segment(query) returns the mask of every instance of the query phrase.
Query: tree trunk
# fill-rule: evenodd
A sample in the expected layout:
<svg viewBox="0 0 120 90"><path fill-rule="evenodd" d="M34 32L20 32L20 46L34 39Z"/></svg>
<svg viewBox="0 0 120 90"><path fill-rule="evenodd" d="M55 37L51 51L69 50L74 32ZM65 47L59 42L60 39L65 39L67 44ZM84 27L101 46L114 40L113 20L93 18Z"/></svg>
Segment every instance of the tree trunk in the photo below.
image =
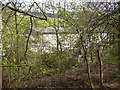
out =
<svg viewBox="0 0 120 90"><path fill-rule="evenodd" d="M17 37L16 38L16 51L15 49L16 53L16 57L15 55L16 61L16 65L19 65L20 63L19 50L19 39L18 34L19 34L17 20L17 13L16 10L14 14L15 16L15 28ZM20 80L20 68L18 66L18 71L16 83L17 87L19 86Z"/></svg>
<svg viewBox="0 0 120 90"><path fill-rule="evenodd" d="M14 15L15 13L15 24L16 36L17 36L16 39L16 51L15 49L16 53L16 64L19 65L19 50L18 52L19 45L19 41L18 34L19 34L18 30L17 17L17 13L15 11Z"/></svg>
<svg viewBox="0 0 120 90"><path fill-rule="evenodd" d="M99 63L100 69L99 67L100 71L100 87L103 87L103 67L102 60L100 58L100 54L98 49L97 52L97 58Z"/></svg>
<svg viewBox="0 0 120 90"><path fill-rule="evenodd" d="M90 84L90 88L93 89L93 84L92 83L90 70L89 60L87 58L87 52L83 43L83 40L81 34L80 36L81 42L84 53L84 59L86 63L87 69L88 79Z"/></svg>

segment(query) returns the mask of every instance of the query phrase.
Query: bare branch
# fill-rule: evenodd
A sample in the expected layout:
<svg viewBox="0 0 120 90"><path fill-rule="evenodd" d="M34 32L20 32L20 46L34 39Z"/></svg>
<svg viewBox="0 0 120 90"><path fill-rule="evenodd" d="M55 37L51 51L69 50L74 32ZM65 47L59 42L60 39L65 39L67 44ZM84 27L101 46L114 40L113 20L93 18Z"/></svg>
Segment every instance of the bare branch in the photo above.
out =
<svg viewBox="0 0 120 90"><path fill-rule="evenodd" d="M33 26L32 17L30 17L30 25L31 25L29 34L27 40L26 45L26 49L24 55L24 56L27 62L27 57L26 56L28 48L29 38L30 40L30 34L31 36Z"/></svg>
<svg viewBox="0 0 120 90"><path fill-rule="evenodd" d="M37 16L34 15L29 13L30 12L26 12L17 8L14 8L8 5L11 3L9 3L5 5L3 3L3 6L6 6L2 8L2 11L5 7L9 7L8 8L19 13L21 13L25 15L27 15L31 17L38 18L38 19L47 21L47 17L45 15L45 18L44 18Z"/></svg>

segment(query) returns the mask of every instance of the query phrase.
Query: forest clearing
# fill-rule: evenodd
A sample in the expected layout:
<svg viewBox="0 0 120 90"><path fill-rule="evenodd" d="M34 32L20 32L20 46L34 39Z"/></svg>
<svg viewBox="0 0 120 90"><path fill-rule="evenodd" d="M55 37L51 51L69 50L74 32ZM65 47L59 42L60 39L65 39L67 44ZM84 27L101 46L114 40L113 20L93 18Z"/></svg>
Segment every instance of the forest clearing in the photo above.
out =
<svg viewBox="0 0 120 90"><path fill-rule="evenodd" d="M97 89L120 89L120 2L93 2L67 1L44 1L46 2L40 1L31 1L27 2L25 1L17 0L15 1L5 1L1 2L2 25L1 36L2 42L1 48L2 52L2 59L0 59L2 62L2 88L5 89L13 88L15 89L20 88L33 89L31 88L46 89L88 89L92 90Z"/></svg>

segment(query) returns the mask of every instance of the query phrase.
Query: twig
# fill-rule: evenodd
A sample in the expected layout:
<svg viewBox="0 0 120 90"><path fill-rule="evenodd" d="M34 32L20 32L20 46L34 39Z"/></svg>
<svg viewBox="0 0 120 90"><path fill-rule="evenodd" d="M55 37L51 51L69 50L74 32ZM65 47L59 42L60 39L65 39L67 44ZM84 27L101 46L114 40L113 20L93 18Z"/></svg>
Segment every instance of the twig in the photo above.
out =
<svg viewBox="0 0 120 90"><path fill-rule="evenodd" d="M37 16L34 15L29 13L30 12L26 12L17 8L12 8L14 7L9 6L10 3L6 5L3 4L3 6L6 6L2 8L2 10L6 7L7 7L12 10L23 14L26 15L30 16L31 17L38 18L38 19L47 21L47 17L44 18Z"/></svg>

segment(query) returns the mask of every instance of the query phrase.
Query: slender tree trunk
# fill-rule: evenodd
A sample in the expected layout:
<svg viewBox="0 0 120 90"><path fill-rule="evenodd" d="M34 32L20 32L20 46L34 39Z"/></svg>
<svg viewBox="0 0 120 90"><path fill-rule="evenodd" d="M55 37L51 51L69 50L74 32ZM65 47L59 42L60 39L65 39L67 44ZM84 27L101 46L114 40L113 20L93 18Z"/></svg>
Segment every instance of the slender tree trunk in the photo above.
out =
<svg viewBox="0 0 120 90"><path fill-rule="evenodd" d="M97 51L97 56L99 63L100 69L99 67L100 71L100 86L102 89L103 85L103 64L101 59L100 58L100 54L98 49Z"/></svg>
<svg viewBox="0 0 120 90"><path fill-rule="evenodd" d="M19 65L20 64L19 51L19 41L18 34L19 34L17 20L17 13L16 12L14 13L15 17L15 24L16 36L17 36L16 39L16 58L15 56L16 60L16 65ZM16 85L18 88L20 81L20 68L18 66L18 69L17 80L16 79L17 83Z"/></svg>
<svg viewBox="0 0 120 90"><path fill-rule="evenodd" d="M16 64L19 65L19 50L18 52L19 45L19 41L18 34L19 34L18 30L17 17L17 13L15 11L15 24L16 36L17 36L16 39Z"/></svg>
<svg viewBox="0 0 120 90"><path fill-rule="evenodd" d="M54 26L56 37L56 41L57 45L56 46L57 50L57 54L58 54L59 48L59 42L58 29L60 28L57 29L55 17L54 18ZM53 10L53 14L54 16L54 12Z"/></svg>
<svg viewBox="0 0 120 90"><path fill-rule="evenodd" d="M58 30L56 30L56 35L57 47L57 54L59 50L59 41Z"/></svg>
<svg viewBox="0 0 120 90"><path fill-rule="evenodd" d="M88 80L89 80L91 89L93 89L93 86L91 78L90 67L89 62L85 54L84 58L86 63L87 68Z"/></svg>
<svg viewBox="0 0 120 90"><path fill-rule="evenodd" d="M89 60L87 58L87 52L83 43L83 40L81 35L80 37L82 46L84 53L84 58L86 63L87 69L88 79L90 84L90 88L93 89L93 84L92 83L90 70Z"/></svg>

